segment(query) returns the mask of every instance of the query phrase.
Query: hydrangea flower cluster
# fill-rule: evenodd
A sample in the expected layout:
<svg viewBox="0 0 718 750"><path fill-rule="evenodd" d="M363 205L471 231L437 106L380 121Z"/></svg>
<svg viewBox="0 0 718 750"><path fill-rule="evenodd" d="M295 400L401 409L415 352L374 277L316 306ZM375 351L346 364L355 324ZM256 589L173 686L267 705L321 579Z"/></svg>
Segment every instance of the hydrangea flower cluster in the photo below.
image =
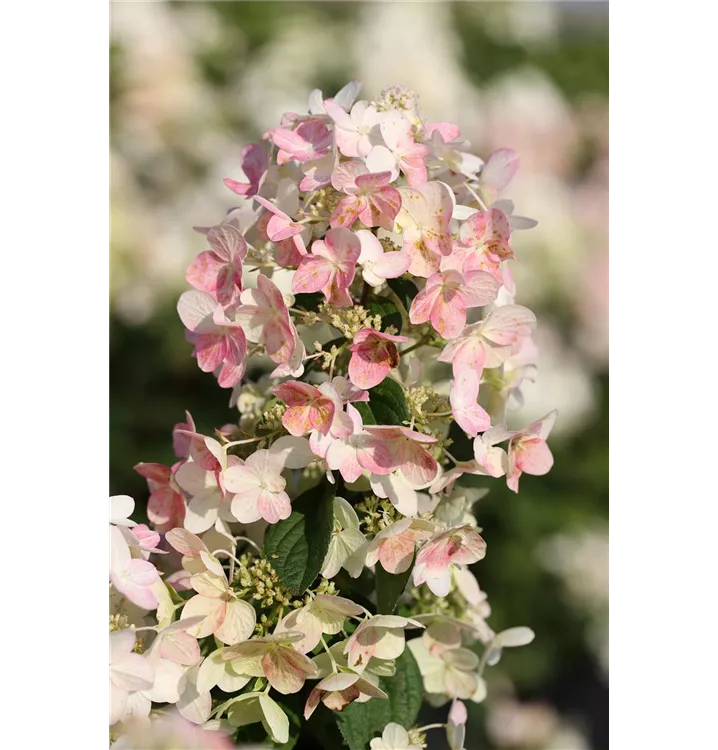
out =
<svg viewBox="0 0 718 750"><path fill-rule="evenodd" d="M535 376L534 313L514 302L512 233L536 223L513 213L513 202L500 196L520 164L516 152L503 148L482 162L452 122L425 122L414 93L394 86L374 101L355 101L359 86L352 82L331 99L312 91L307 114L289 112L256 143L243 147L239 173L224 181L242 202L217 225L201 229L208 247L191 263L177 308L198 365L228 390L239 419L206 435L198 431L190 413L172 431L175 464L141 463L134 468L149 482L148 526L130 521L135 502L127 496L111 497L110 734L115 747L165 746L221 748L267 736L280 746L297 733L296 716L308 726L330 711L350 750L425 748L427 730L443 727L452 750L463 749L466 708L462 701L482 701L486 692L484 670L498 662L503 649L531 642L532 630L519 626L496 634L487 622L491 609L470 567L484 558L487 548L471 508L482 492L460 485L463 474L503 479L517 493L521 474L543 475L554 462L547 443L555 412L517 432L506 427L506 411L520 400L522 382ZM446 724L415 727L422 697L435 706L450 703ZM449 450L458 439L473 447L473 459L457 460Z"/></svg>

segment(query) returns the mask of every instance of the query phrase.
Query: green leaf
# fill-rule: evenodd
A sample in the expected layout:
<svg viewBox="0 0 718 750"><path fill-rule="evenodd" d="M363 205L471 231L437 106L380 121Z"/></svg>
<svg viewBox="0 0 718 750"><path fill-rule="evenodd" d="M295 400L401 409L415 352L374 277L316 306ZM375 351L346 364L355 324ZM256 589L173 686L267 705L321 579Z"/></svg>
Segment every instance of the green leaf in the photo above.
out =
<svg viewBox="0 0 718 750"><path fill-rule="evenodd" d="M374 315L380 315L382 319L381 331L385 331L388 326L393 325L400 334L402 327L402 316L394 302L386 298L372 297L367 304L367 309Z"/></svg>
<svg viewBox="0 0 718 750"><path fill-rule="evenodd" d="M399 599L405 589L410 576L414 563L414 558L410 565L405 572L398 574L391 574L384 570L380 563L376 563L375 572L377 600L377 614L393 614Z"/></svg>
<svg viewBox="0 0 718 750"><path fill-rule="evenodd" d="M316 292L312 293L301 293L294 295L295 299L294 307L304 309L304 310L316 312L320 304L325 301L325 295L321 292Z"/></svg>
<svg viewBox="0 0 718 750"><path fill-rule="evenodd" d="M292 503L292 514L286 519L268 527L265 534L264 549L281 582L296 596L302 594L311 584L319 574L328 549L333 526L333 511L334 485L328 482L324 482L304 493Z"/></svg>
<svg viewBox="0 0 718 750"><path fill-rule="evenodd" d="M406 402L402 386L396 381L388 377L383 382L368 391L370 397L368 402L355 402L354 406L359 410L365 425L401 425L410 421L410 414Z"/></svg>
<svg viewBox="0 0 718 750"><path fill-rule="evenodd" d="M363 425L376 425L376 421L369 405L369 403L365 402L354 402L353 405L359 413L362 419Z"/></svg>
<svg viewBox="0 0 718 750"><path fill-rule="evenodd" d="M397 723L407 729L412 727L417 719L423 696L423 684L419 669L410 650L407 646L396 662L396 673L392 678L379 678L379 686L388 694L388 699L373 698L365 703L351 703L338 717L339 729L351 750L366 750L372 738L381 734L386 725L391 722Z"/></svg>
<svg viewBox="0 0 718 750"><path fill-rule="evenodd" d="M397 296L408 312L409 309L414 298L418 293L418 289L414 283L408 279L400 277L393 279L388 279L387 283L389 287Z"/></svg>

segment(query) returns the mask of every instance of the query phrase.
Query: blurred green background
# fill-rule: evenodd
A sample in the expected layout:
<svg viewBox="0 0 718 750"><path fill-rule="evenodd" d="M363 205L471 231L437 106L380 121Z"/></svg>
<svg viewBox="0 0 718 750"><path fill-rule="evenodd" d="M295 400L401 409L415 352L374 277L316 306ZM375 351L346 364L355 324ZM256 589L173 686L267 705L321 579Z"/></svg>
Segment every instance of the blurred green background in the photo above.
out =
<svg viewBox="0 0 718 750"><path fill-rule="evenodd" d="M489 551L475 572L491 603L493 628L527 624L538 634L532 646L509 651L490 675L489 698L482 705L471 705L468 749L578 750L608 746L608 3L564 3L135 2L111 5L111 283L110 362L111 492L132 494L141 506L148 497L144 481L131 470L138 461L172 462L171 429L189 408L202 432L233 420L227 393L196 367L175 311L176 298L185 287L184 269L204 245L191 226L215 224L235 202L220 180L238 174L240 147L277 122L283 111L304 111L309 90L319 86L328 97L351 78L363 81L362 98L373 98L387 85L400 84L416 90L427 119L457 122L482 157L506 145L520 151L523 167L505 194L516 201L517 213L538 219L537 229L516 234L518 301L532 307L539 317L539 375L515 421L524 424L556 407L560 418L551 441L556 463L548 477L523 477L519 496L497 482L475 508ZM445 712L427 712L427 720L443 720ZM444 747L431 731L429 748Z"/></svg>

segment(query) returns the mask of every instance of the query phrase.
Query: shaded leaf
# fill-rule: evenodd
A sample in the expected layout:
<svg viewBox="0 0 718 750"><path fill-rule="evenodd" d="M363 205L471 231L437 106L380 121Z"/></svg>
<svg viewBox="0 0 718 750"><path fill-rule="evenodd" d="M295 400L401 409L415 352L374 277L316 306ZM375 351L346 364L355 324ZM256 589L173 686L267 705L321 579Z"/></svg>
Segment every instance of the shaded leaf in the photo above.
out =
<svg viewBox="0 0 718 750"><path fill-rule="evenodd" d="M383 382L369 390L369 402L356 402L354 406L359 410L365 425L401 425L410 421L410 414L406 402L402 386L391 378L387 377Z"/></svg>
<svg viewBox="0 0 718 750"><path fill-rule="evenodd" d="M414 283L408 279L400 277L393 279L388 279L387 283L390 288L397 296L408 312L409 309L414 298L418 293L418 289Z"/></svg>
<svg viewBox="0 0 718 750"><path fill-rule="evenodd" d="M397 332L401 333L402 327L402 316L394 302L386 298L372 297L367 304L367 309L374 315L380 315L382 319L381 330L384 331L390 326L394 326Z"/></svg>
<svg viewBox="0 0 718 750"><path fill-rule="evenodd" d="M333 503L335 488L330 482L324 482L304 493L292 503L292 514L286 519L268 527L265 536L264 545L265 553L271 562L281 581L296 596L302 594L311 584L319 574L328 549L333 525Z"/></svg>

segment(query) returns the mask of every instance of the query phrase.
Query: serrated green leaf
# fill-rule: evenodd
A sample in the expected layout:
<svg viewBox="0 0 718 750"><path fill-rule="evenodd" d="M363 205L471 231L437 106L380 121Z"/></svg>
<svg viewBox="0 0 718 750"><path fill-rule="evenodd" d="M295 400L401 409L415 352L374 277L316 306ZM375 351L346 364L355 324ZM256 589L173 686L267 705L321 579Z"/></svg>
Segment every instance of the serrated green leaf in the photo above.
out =
<svg viewBox="0 0 718 750"><path fill-rule="evenodd" d="M402 386L391 378L387 377L383 382L369 390L369 402L357 402L353 405L360 411L364 424L389 425L401 425L410 421L410 414L406 402Z"/></svg>
<svg viewBox="0 0 718 750"><path fill-rule="evenodd" d="M387 573L379 562L375 568L376 591L377 597L377 614L393 614L399 599L405 589L410 576L414 563L414 557L409 567L404 573L396 574Z"/></svg>
<svg viewBox="0 0 718 750"><path fill-rule="evenodd" d="M382 319L381 331L385 331L388 326L393 325L400 334L402 327L402 317L395 303L386 298L372 297L368 300L367 309L374 315L380 315Z"/></svg>
<svg viewBox="0 0 718 750"><path fill-rule="evenodd" d="M408 279L400 277L398 278L386 280L389 287L397 296L407 311L408 311L414 298L418 293L418 289L414 283Z"/></svg>
<svg viewBox="0 0 718 750"><path fill-rule="evenodd" d="M396 672L394 676L380 678L379 685L388 695L387 699L373 698L365 703L353 703L338 715L338 727L351 750L366 750L372 738L380 735L387 724L391 722L397 723L407 729L412 727L416 720L421 706L423 694L423 685L418 666L408 646L396 661Z"/></svg>
<svg viewBox="0 0 718 750"><path fill-rule="evenodd" d="M265 553L276 571L281 582L296 596L302 594L311 584L319 574L328 549L333 525L333 511L334 485L328 482L324 482L304 493L292 503L292 514L286 519L268 527L265 536L264 545Z"/></svg>

